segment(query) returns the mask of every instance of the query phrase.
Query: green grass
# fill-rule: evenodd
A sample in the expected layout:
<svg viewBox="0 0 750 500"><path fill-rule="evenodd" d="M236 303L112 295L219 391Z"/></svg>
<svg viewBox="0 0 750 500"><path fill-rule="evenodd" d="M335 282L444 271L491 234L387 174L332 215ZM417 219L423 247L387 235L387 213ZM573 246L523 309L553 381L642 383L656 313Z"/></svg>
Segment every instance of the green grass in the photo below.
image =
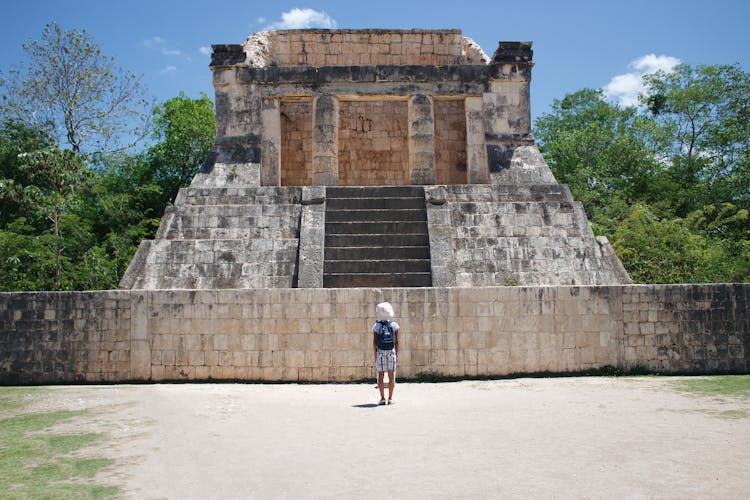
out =
<svg viewBox="0 0 750 500"><path fill-rule="evenodd" d="M0 387L0 414L12 410L23 407L25 403L25 400L30 400L34 395L46 391L46 389L41 387Z"/></svg>
<svg viewBox="0 0 750 500"><path fill-rule="evenodd" d="M740 397L750 397L750 375L729 375L727 376L721 376L705 377L690 379L686 379L673 382L673 387L678 391L699 395L727 396Z"/></svg>
<svg viewBox="0 0 750 500"><path fill-rule="evenodd" d="M97 433L63 434L52 433L51 429L54 425L86 414L87 410L71 411L66 410L38 413L25 413L21 410L30 393L39 392L38 389L2 387L0 391L0 411L12 410L16 415L0 419L0 499L47 498L51 499L80 498L105 498L113 496L118 492L117 488L95 484L90 480L100 471L114 462L110 459L76 457L73 453L95 442L103 436Z"/></svg>

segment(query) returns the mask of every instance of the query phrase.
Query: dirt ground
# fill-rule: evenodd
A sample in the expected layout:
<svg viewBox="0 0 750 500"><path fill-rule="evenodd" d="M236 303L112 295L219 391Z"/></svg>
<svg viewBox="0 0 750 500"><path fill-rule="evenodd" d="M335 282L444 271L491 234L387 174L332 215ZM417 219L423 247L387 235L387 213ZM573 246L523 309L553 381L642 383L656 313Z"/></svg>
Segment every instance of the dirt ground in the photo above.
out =
<svg viewBox="0 0 750 500"><path fill-rule="evenodd" d="M329 385L271 385L203 384L55 387L34 401L34 409L89 408L90 412L60 429L67 431L104 431L106 436L91 453L113 457L117 465L97 478L102 483L120 486L126 498L493 498L746 498L750 489L750 399L691 395L674 391L674 378L637 378L559 378L397 385L394 405L378 407L375 384Z"/></svg>

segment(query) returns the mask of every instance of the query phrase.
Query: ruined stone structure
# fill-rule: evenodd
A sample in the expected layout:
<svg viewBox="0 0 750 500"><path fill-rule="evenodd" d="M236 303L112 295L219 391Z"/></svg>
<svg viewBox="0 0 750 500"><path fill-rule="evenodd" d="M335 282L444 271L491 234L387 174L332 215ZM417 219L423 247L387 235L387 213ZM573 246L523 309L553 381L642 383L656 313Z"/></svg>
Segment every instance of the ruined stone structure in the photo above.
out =
<svg viewBox="0 0 750 500"><path fill-rule="evenodd" d="M399 375L493 376L546 372L577 372L611 365L623 369L641 368L668 373L747 373L750 369L750 284L681 285L632 285L605 238L595 238L580 204L575 202L566 186L557 184L530 136L529 91L532 57L530 43L501 42L491 59L457 30L302 30L255 34L243 45L215 46L212 64L216 93L217 135L213 150L200 172L166 212L155 239L142 244L117 291L0 293L0 384L185 380L342 381L372 379L370 327L376 302L392 301L401 327Z"/></svg>
<svg viewBox="0 0 750 500"><path fill-rule="evenodd" d="M201 289L382 286L459 286L567 284L598 285L631 282L606 239L594 237L581 204L573 200L566 186L558 185L530 136L529 88L533 63L530 42L500 42L491 60L458 30L292 30L253 34L243 45L215 45L211 66L216 92L217 136L211 154L189 188L183 189L164 217L155 241L144 241L120 286L125 289Z"/></svg>

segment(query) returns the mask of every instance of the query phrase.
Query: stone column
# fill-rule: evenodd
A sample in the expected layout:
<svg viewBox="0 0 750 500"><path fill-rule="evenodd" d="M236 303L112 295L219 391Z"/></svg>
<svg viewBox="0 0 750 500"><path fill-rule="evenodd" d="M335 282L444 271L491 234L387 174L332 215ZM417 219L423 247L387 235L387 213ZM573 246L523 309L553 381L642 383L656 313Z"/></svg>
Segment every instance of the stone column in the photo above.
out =
<svg viewBox="0 0 750 500"><path fill-rule="evenodd" d="M318 186L334 186L338 185L339 174L338 169L338 101L335 96L324 94L315 98L313 102L313 147L312 184Z"/></svg>
<svg viewBox="0 0 750 500"><path fill-rule="evenodd" d="M223 187L260 186L262 111L262 100L261 89L258 85L240 81L234 68L223 66L212 66L215 91L216 136L212 148L205 161L191 183L191 187ZM233 47L230 56L243 58L231 61L244 60L244 53L241 48Z"/></svg>
<svg viewBox="0 0 750 500"><path fill-rule="evenodd" d="M280 186L281 140L280 104L278 99L263 99L262 106L262 133L261 146L262 150L261 159L261 185L266 186Z"/></svg>
<svg viewBox="0 0 750 500"><path fill-rule="evenodd" d="M485 144L485 136L483 106L483 97L466 97L465 102L466 126L466 146L468 178L468 182L472 184L483 183L489 183L489 174Z"/></svg>
<svg viewBox="0 0 750 500"><path fill-rule="evenodd" d="M434 115L432 99L428 95L418 94L410 97L408 104L408 138L410 183L415 184L435 184L435 130Z"/></svg>
<svg viewBox="0 0 750 500"><path fill-rule="evenodd" d="M486 152L489 171L493 183L500 182L514 184L517 172L510 172L511 162L515 152L520 146L532 145L529 93L533 53L530 42L499 42L490 64L494 68L495 74L489 86L489 92L483 94Z"/></svg>

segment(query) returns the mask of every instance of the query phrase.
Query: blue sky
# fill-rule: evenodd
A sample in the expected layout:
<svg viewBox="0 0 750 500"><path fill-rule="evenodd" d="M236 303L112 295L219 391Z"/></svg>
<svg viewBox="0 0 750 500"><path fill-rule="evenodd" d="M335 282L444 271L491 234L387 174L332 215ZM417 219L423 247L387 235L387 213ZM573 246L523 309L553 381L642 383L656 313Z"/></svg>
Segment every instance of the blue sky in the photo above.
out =
<svg viewBox="0 0 750 500"><path fill-rule="evenodd" d="M150 94L161 102L184 91L191 97L206 91L213 99L208 48L211 44L242 43L248 35L269 26L290 27L312 26L346 28L457 28L478 42L490 57L499 41L533 40L536 61L532 84L532 117L548 111L553 99L585 87L606 88L614 101L629 102L637 90L642 73L658 68L668 68L678 61L690 64L739 64L746 71L750 71L750 3L745 0L705 0L553 1L461 1L457 0L407 1L380 0L373 2L350 0L322 1L215 1L165 0L110 2L105 0L29 1L0 0L0 67L4 72L23 58L21 43L40 36L46 22L55 21L65 29L84 29L91 33L106 54L114 55L119 65L141 76Z"/></svg>

